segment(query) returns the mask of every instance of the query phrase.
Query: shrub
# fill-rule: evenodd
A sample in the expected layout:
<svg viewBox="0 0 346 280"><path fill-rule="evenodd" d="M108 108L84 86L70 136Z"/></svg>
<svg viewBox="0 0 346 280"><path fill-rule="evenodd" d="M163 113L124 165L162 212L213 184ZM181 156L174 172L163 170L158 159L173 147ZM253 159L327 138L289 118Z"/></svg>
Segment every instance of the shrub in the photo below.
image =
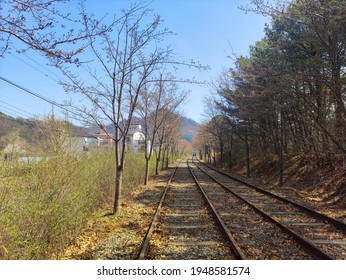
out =
<svg viewBox="0 0 346 280"><path fill-rule="evenodd" d="M66 154L61 154L56 157L43 158L39 163L30 163L23 165L16 163L7 163L5 168L2 167L0 189L0 222L2 226L0 230L1 241L0 258L13 259L43 259L57 256L80 231L93 211L104 202L106 198L110 196L112 185L112 180L109 169L112 164L112 157L108 154L99 152L91 155L81 155L77 157Z"/></svg>
<svg viewBox="0 0 346 280"><path fill-rule="evenodd" d="M41 144L41 151L36 155L39 160L21 162L0 160L0 259L56 259L82 230L95 211L110 207L113 201L115 180L115 168L114 151L105 149L95 149L87 153L75 153L67 146L70 137L68 124L51 118L46 123L41 132L45 137ZM143 182L145 161L143 154L135 154L129 151L124 174L123 190L124 194ZM150 171L154 171L153 162Z"/></svg>

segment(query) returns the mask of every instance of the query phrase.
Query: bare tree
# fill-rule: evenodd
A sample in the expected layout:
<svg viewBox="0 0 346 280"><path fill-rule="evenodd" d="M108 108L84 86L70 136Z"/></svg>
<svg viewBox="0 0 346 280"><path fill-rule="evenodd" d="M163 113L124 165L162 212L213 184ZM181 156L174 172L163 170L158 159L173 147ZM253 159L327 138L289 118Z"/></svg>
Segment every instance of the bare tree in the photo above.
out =
<svg viewBox="0 0 346 280"><path fill-rule="evenodd" d="M186 98L188 93L183 91L182 92L178 91L178 87L173 76L168 73L164 79L161 73L158 82L154 84L152 88L146 87L145 88L141 96L141 101L139 105L139 113L144 121L145 147L145 156L146 164L144 185L148 184L149 168L149 164L157 137L158 131L169 122L173 120L171 120L172 113L176 111L179 106Z"/></svg>
<svg viewBox="0 0 346 280"><path fill-rule="evenodd" d="M127 136L132 119L138 109L143 93L152 84L158 82L158 73L174 64L172 48L161 46L162 41L173 32L167 29L160 29L161 18L157 15L150 20L148 19L151 12L147 4L133 4L128 10L122 10L122 15L111 22L108 27L109 32L100 33L98 37L90 36L88 54L92 59L90 63L84 64L79 67L74 65L57 65L68 78L68 82L61 81L66 91L81 94L84 100L78 106L71 104L75 111L79 111L85 121L95 123L101 126L108 123L112 125L114 131L109 131L108 136L113 139L115 144L116 180L113 210L113 214L119 212L123 173L126 160L127 146ZM86 13L83 6L83 15L85 31L88 36L104 27L99 27L99 21ZM199 68L198 64L192 66Z"/></svg>
<svg viewBox="0 0 346 280"><path fill-rule="evenodd" d="M89 102L81 108L71 104L75 110L79 110L87 121L96 123L100 126L104 123L111 123L114 129L114 134L108 133L115 143L116 175L116 181L113 210L113 214L118 212L120 205L122 178L126 159L127 145L126 137L135 111L138 105L140 95L146 84L152 82L154 73L171 60L172 49L160 47L160 43L165 36L172 34L168 29L158 30L161 20L159 16L155 16L151 22L143 23L150 12L147 5L133 5L127 10L123 10L120 19L116 19L111 23L112 32L102 33L98 38L90 37L89 45L93 62L81 67L85 71L79 75L74 74L79 69L68 66L60 66L63 72L70 81L62 82L66 91L82 94ZM84 12L84 24L86 33L90 34L99 28L98 22Z"/></svg>
<svg viewBox="0 0 346 280"><path fill-rule="evenodd" d="M61 12L63 6L70 5L68 0L9 0L5 1L1 1L0 14L0 58L7 53L16 52L24 52L30 48L39 51L51 59L54 59L54 63L62 61L72 63L80 63L79 56L87 46L87 42L88 38L97 36L107 31L106 26L102 26L101 21L94 22L97 28L87 33L83 30L77 28L82 28L82 20L78 19L80 16ZM78 3L82 6L82 0Z"/></svg>
<svg viewBox="0 0 346 280"><path fill-rule="evenodd" d="M159 173L159 168L160 162L162 163L161 167L162 171L167 165L167 162L170 148L171 152L176 145L177 147L177 142L182 139L180 132L181 122L182 119L180 115L174 112L167 110L165 110L166 117L164 122L159 128L157 132L157 138L154 144L154 150L156 158L155 174L158 175Z"/></svg>
<svg viewBox="0 0 346 280"><path fill-rule="evenodd" d="M215 156L215 152L217 144L217 140L211 132L213 130L211 129L212 123L210 122L205 122L197 127L196 132L193 139L193 147L197 149L199 151L200 157L204 156L204 160L205 160L209 163L215 162L216 160Z"/></svg>
<svg viewBox="0 0 346 280"><path fill-rule="evenodd" d="M170 162L173 163L174 161L174 157L181 156L185 151L185 145L180 145L184 140L181 133L181 127L183 119L181 115L179 114L173 113L172 118L168 120L167 125L168 128L165 141L163 147L164 151L164 155L162 159L162 170L168 168ZM173 121L173 123L169 122Z"/></svg>

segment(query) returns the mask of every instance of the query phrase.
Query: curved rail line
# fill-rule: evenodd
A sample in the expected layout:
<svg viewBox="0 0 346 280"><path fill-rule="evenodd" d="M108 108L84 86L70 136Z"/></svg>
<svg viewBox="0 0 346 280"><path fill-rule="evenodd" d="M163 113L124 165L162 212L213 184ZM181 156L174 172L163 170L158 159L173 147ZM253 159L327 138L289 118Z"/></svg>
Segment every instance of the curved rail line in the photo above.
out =
<svg viewBox="0 0 346 280"><path fill-rule="evenodd" d="M281 222L255 205L256 204L249 201L244 195L244 188L240 194L236 190L232 190L219 180L202 169L199 165L194 162L198 169L209 177L213 181L221 186L226 190L243 201L266 219L274 223L287 233L292 236L300 243L309 250L319 259L334 259L334 257L317 246L319 242L323 244L323 240L310 240L298 233ZM346 224L342 223L342 222L315 211L309 208L265 190L251 183L245 181L238 177L232 176L206 164L199 161L199 163L223 176L236 181L255 190L260 193L290 205L299 209L299 213L304 213L321 222L319 223L315 223L314 226L329 224L340 230L345 234L346 230ZM346 239L345 237L341 240L337 240L335 243L346 244ZM310 223L294 223L297 225L308 226ZM284 212L280 212L280 214L285 214ZM327 239L324 243L328 243ZM333 244L333 241L329 242Z"/></svg>

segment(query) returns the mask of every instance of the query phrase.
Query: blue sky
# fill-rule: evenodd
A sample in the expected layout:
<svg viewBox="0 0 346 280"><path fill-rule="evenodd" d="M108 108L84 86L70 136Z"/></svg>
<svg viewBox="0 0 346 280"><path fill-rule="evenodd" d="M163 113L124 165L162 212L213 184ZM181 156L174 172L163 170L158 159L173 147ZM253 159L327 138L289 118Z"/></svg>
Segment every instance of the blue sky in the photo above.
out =
<svg viewBox="0 0 346 280"><path fill-rule="evenodd" d="M201 72L191 69L183 69L179 72L180 76L188 78L194 77L199 80L210 82L216 78L224 68L231 68L233 61L227 57L234 52L238 55L247 55L250 46L263 37L265 24L269 19L252 13L246 14L237 7L248 4L251 0L153 0L150 6L155 14L159 14L164 21L163 26L168 28L177 34L168 42L174 50L178 61L189 61L193 59L204 65L209 65L212 69L207 72ZM64 77L55 70L46 65L46 61L36 52L30 51L25 54L9 54L4 58L0 58L0 76L16 83L40 95L57 102L62 102L70 98L64 92L62 87L57 84L57 80ZM52 105L37 98L0 80L0 111L13 116L18 116L26 118L35 116L42 117L52 112ZM204 105L202 100L212 92L211 86L184 85L180 86L191 91L188 99L181 109L184 115L199 122L203 120ZM86 0L87 9L98 15L111 14L118 14L119 9L128 7L132 1L122 0L113 1L109 0L98 1ZM60 108L54 108L54 113L62 117ZM68 8L73 8L76 2L72 0Z"/></svg>

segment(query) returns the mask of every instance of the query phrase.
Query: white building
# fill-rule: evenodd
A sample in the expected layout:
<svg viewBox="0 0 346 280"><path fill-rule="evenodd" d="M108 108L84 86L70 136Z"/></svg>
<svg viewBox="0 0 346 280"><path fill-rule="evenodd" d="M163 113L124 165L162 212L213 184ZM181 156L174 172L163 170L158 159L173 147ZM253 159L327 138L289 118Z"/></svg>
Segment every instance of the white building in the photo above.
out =
<svg viewBox="0 0 346 280"><path fill-rule="evenodd" d="M71 146L72 151L76 152L89 151L90 149L97 148L100 146L100 139L94 136L85 136L83 137L72 137Z"/></svg>
<svg viewBox="0 0 346 280"><path fill-rule="evenodd" d="M27 153L26 152L20 145L16 144L8 144L4 149L3 151L4 157L7 160L11 160L16 159L21 156L23 156Z"/></svg>
<svg viewBox="0 0 346 280"><path fill-rule="evenodd" d="M141 125L135 124L131 125L130 125L127 136L127 141L129 148L136 152L141 151L139 150L144 150L145 146L145 136L141 129Z"/></svg>

